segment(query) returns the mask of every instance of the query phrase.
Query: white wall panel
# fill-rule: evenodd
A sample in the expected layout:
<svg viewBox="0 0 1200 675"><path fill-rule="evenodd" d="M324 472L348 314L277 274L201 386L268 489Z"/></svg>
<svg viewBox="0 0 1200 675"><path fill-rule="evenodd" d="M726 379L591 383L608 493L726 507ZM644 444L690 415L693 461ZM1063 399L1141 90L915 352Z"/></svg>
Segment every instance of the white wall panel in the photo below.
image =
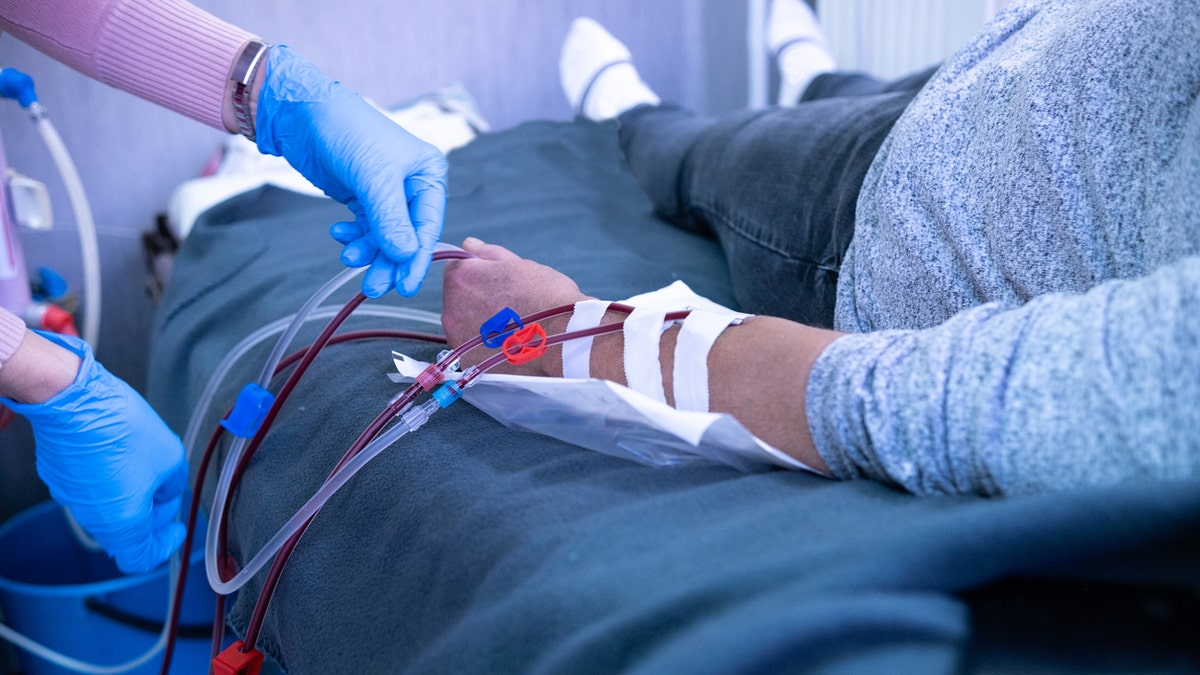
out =
<svg viewBox="0 0 1200 675"><path fill-rule="evenodd" d="M818 6L822 22L839 65L844 69L860 70L885 78L899 77L940 62L974 36L988 17L1004 4L1003 0L819 0Z"/></svg>

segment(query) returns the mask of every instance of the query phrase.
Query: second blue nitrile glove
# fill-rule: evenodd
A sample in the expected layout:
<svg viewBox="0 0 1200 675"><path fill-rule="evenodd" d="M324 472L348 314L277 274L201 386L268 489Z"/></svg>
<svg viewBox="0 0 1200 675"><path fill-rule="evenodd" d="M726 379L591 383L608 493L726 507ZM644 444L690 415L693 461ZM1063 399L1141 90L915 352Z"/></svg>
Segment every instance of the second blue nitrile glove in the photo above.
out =
<svg viewBox="0 0 1200 675"><path fill-rule="evenodd" d="M187 466L181 442L139 394L96 362L88 344L77 338L41 333L45 338L79 355L83 361L73 383L42 404L24 404L0 399L3 404L30 421L36 442L36 469L57 502L68 508L78 523L113 557L120 569L128 573L149 571L165 561L181 544L186 534L184 524L175 521L188 480Z"/></svg>
<svg viewBox="0 0 1200 675"><path fill-rule="evenodd" d="M436 148L411 135L355 93L323 75L316 67L282 44L269 50L266 75L259 94L256 118L256 142L261 152L284 157L293 167L332 198L349 206L356 220L335 225L330 232L343 245L342 262L351 267L370 265L361 286L368 297L380 297L394 286L403 296L416 293L428 270L442 228L446 196L445 184L446 160Z"/></svg>

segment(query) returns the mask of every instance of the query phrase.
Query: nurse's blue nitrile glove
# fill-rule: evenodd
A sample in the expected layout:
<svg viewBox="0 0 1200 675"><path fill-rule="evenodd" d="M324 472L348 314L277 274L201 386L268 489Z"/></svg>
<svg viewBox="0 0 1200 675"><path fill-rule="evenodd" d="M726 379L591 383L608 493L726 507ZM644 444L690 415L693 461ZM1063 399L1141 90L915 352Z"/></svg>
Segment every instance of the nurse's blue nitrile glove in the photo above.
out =
<svg viewBox="0 0 1200 675"><path fill-rule="evenodd" d="M343 245L342 262L351 267L370 265L362 283L363 293L378 298L394 287L403 295L415 295L427 272L442 229L446 195L445 182L446 160L436 148L419 140L343 85L324 76L317 68L284 45L274 45L268 54L266 75L258 97L256 120L256 143L261 152L282 157L328 196L349 206L356 220L332 226L331 233Z"/></svg>
<svg viewBox="0 0 1200 675"><path fill-rule="evenodd" d="M68 508L75 519L113 558L123 573L147 572L165 561L182 543L187 529L175 519L189 476L181 442L139 394L96 362L88 344L79 339L41 332L45 338L79 355L83 361L74 383L42 404L26 404L0 399L3 404L30 421L36 441L36 468L55 501Z"/></svg>

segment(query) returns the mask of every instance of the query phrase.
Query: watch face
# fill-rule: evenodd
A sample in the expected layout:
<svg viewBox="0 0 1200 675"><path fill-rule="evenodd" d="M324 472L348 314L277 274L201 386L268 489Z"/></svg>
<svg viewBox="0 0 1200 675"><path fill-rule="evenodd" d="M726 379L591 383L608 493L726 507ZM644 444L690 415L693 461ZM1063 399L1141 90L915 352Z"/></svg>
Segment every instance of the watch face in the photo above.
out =
<svg viewBox="0 0 1200 675"><path fill-rule="evenodd" d="M235 84L232 95L232 101L237 125L240 133L251 141L255 141L255 133L254 122L250 115L248 86L252 80L256 69L267 49L267 45L260 41L254 40L249 43L239 56L230 78Z"/></svg>
<svg viewBox="0 0 1200 675"><path fill-rule="evenodd" d="M245 85L249 84L257 64L267 49L265 43L256 40L249 43L239 56L231 74L231 79L238 84Z"/></svg>

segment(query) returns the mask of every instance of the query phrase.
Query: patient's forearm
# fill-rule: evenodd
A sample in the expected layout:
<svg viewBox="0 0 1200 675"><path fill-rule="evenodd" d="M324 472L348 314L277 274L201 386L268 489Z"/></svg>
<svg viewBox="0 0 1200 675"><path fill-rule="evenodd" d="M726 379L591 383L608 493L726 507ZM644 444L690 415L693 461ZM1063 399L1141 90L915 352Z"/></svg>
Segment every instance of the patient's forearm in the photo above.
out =
<svg viewBox="0 0 1200 675"><path fill-rule="evenodd" d="M806 415L806 387L811 367L825 347L842 335L834 331L813 328L778 318L758 316L724 330L708 357L710 410L730 413L758 437L816 470L827 471L827 467L815 448ZM626 384L623 336L618 332L596 338L591 353L591 376ZM679 328L675 326L664 332L660 342L660 361L665 392L669 403L674 403L673 369L675 343ZM544 374L561 376L561 359L552 351L539 361ZM604 321L620 321L624 316L610 311ZM565 318L560 325L547 325L548 330L559 332L565 327Z"/></svg>

